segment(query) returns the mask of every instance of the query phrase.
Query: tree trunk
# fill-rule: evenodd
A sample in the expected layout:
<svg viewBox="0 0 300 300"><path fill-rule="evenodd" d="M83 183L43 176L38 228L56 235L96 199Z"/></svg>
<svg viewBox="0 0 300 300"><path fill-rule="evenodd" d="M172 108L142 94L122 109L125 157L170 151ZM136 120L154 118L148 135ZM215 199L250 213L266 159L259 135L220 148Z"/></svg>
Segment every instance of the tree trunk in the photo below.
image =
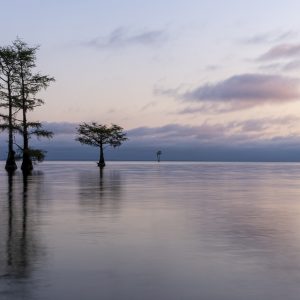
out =
<svg viewBox="0 0 300 300"><path fill-rule="evenodd" d="M24 80L23 73L21 76L21 87L22 99L23 125L23 158L21 168L24 174L25 173L30 173L33 169L33 165L29 149L29 138L27 120L27 113L26 100L25 93ZM22 72L22 68L21 67L21 72Z"/></svg>
<svg viewBox="0 0 300 300"><path fill-rule="evenodd" d="M11 91L11 84L9 76L8 78L7 84L8 94L9 110L8 119L9 125L8 132L9 130L8 147L8 154L6 162L5 168L8 172L12 172L16 170L17 168L17 166L15 160L15 153L13 149L13 110L12 112L13 103Z"/></svg>
<svg viewBox="0 0 300 300"><path fill-rule="evenodd" d="M32 160L30 155L28 137L28 132L26 116L26 109L24 109L23 112L23 158L21 168L24 173L30 173L33 169L33 165Z"/></svg>
<svg viewBox="0 0 300 300"><path fill-rule="evenodd" d="M98 165L100 168L104 168L105 166L104 154L103 149L103 145L100 145L100 156L99 160Z"/></svg>
<svg viewBox="0 0 300 300"><path fill-rule="evenodd" d="M33 165L30 155L28 148L27 150L23 150L23 158L21 168L23 172L23 173L27 174L31 172L33 169Z"/></svg>

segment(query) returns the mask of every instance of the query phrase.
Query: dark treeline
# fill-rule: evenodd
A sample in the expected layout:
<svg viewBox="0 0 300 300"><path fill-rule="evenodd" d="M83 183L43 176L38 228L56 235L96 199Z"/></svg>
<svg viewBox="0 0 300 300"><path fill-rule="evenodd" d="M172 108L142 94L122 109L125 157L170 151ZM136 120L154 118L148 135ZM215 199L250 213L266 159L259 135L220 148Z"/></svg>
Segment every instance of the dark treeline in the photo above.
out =
<svg viewBox="0 0 300 300"><path fill-rule="evenodd" d="M31 47L21 40L17 39L11 45L0 47L0 106L2 109L0 115L2 121L0 125L0 130L8 132L8 150L5 168L7 171L11 172L17 169L16 160L19 156L22 160L21 170L25 173L29 173L33 168L33 161L42 161L45 155L45 151L31 148L29 143L31 136L51 138L53 133L43 129L41 122L33 121L29 120L28 113L44 103L37 95L39 91L47 88L54 78L35 72L36 64L36 53L39 47ZM19 134L22 138L23 143L20 146L15 139L15 134Z"/></svg>

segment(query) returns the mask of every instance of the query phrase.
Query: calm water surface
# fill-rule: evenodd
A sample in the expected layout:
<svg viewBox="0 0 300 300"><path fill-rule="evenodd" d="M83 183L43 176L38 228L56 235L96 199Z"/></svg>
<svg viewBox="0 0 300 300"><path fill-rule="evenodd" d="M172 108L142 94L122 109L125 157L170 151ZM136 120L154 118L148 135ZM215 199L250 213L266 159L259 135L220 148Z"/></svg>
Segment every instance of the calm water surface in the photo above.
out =
<svg viewBox="0 0 300 300"><path fill-rule="evenodd" d="M20 172L9 178L3 170L3 163L0 164L0 299L16 300L25 299L51 300L56 299L131 299L145 299L264 300L282 300L299 299L300 291L300 164L187 163L109 163L102 174L94 163L53 162L40 164L31 176L24 178Z"/></svg>

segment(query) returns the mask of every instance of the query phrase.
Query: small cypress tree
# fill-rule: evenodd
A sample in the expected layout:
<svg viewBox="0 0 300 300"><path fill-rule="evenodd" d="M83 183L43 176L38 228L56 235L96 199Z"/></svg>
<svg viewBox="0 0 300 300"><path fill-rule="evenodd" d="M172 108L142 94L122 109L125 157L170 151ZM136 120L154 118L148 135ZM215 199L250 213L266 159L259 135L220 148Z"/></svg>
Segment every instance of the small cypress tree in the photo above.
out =
<svg viewBox="0 0 300 300"><path fill-rule="evenodd" d="M114 148L120 146L123 142L127 140L126 133L123 132L123 128L117 125L113 124L109 127L105 125L99 124L95 122L89 123L91 124L86 123L80 124L77 130L78 135L76 138L76 140L83 144L99 147L100 152L98 165L101 169L105 167L104 148L106 145L114 147Z"/></svg>

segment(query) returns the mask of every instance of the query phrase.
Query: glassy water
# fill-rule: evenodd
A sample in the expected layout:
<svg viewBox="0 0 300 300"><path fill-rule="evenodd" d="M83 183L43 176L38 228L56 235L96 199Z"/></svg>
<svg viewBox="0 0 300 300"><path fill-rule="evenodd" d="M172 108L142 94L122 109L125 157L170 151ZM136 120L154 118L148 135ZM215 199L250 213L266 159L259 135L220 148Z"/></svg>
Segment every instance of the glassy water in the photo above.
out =
<svg viewBox="0 0 300 300"><path fill-rule="evenodd" d="M40 164L31 176L24 178L20 172L9 178L3 170L3 162L0 166L0 299L18 300L23 299L90 299L145 299L264 300L286 300L299 299L300 291L300 164L194 163L109 163L101 173L94 163L66 162Z"/></svg>

